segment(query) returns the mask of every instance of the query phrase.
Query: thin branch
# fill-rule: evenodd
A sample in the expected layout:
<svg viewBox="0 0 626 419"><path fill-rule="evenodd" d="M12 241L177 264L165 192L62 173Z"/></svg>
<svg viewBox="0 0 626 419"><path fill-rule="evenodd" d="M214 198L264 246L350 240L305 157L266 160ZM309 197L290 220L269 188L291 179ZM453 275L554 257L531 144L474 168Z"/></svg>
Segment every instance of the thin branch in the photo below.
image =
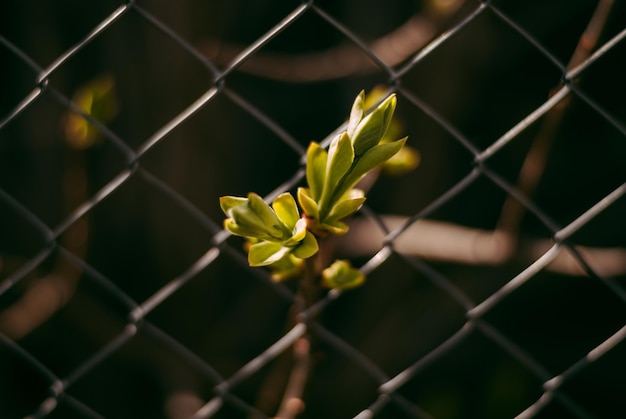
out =
<svg viewBox="0 0 626 419"><path fill-rule="evenodd" d="M292 419L299 415L305 408L303 397L305 386L309 376L311 363L310 356L311 336L307 333L296 341L293 346L293 356L290 374L282 398L276 419ZM319 280L320 264L319 254L305 260L305 268L299 281L297 294L292 310L292 315L295 322L303 321L301 314L318 300L320 292Z"/></svg>
<svg viewBox="0 0 626 419"><path fill-rule="evenodd" d="M398 253L416 256L428 260L474 265L496 266L512 262L527 265L539 258L555 244L551 239L531 239L521 240L516 247L511 237L497 230L493 231L477 229L439 221L421 219L412 224L393 241L393 248ZM338 253L350 257L359 257L373 255L384 246L386 234L372 221L366 218L354 219L350 226L350 231L336 242ZM612 247L603 248L582 246L575 246L576 249L596 274L602 277L612 277L626 274L626 248ZM585 269L572 254L564 246L546 269L553 272L573 276L585 276ZM409 217L387 215L381 217L384 224L391 231L402 227Z"/></svg>
<svg viewBox="0 0 626 419"><path fill-rule="evenodd" d="M302 83L337 79L355 75L371 74L380 69L356 45L346 42L319 52L314 52L295 55L260 51L249 57L237 70L263 78L295 83ZM435 36L445 21L456 13L466 1L454 0L445 7L437 10L428 10L421 14L412 16L403 24L391 32L373 41L369 45L373 53L387 65L392 67L403 62L425 45ZM208 38L198 42L198 49L211 61L219 66L228 66L246 45L223 41L213 38Z"/></svg>
<svg viewBox="0 0 626 419"><path fill-rule="evenodd" d="M311 362L310 357L310 345L309 338L305 336L297 340L293 346L293 356L294 354L293 364L290 375L276 419L292 419L296 417L304 411L305 405L302 397L307 380L309 375Z"/></svg>
<svg viewBox="0 0 626 419"><path fill-rule="evenodd" d="M291 419L297 417L305 408L303 397L304 390L309 376L311 363L310 355L311 337L309 333L305 333L294 341L291 354L285 352L277 361L267 377L259 392L257 406L262 411L272 410L277 407L276 419ZM304 311L318 300L320 292L318 276L320 271L319 252L316 256L305 260L305 268L298 280L298 289L288 317L287 328L292 328L294 324L306 324L307 321L303 318Z"/></svg>
<svg viewBox="0 0 626 419"><path fill-rule="evenodd" d="M549 154L562 121L571 102L571 95L562 100L546 114L542 125L527 154L519 173L518 180L518 189L527 197L531 197L536 189L544 172ZM568 64L567 69L574 68L591 55L607 22L614 0L600 0L592 16L588 25L580 38L576 48ZM526 208L516 199L509 196L503 205L497 229L513 237L517 237Z"/></svg>

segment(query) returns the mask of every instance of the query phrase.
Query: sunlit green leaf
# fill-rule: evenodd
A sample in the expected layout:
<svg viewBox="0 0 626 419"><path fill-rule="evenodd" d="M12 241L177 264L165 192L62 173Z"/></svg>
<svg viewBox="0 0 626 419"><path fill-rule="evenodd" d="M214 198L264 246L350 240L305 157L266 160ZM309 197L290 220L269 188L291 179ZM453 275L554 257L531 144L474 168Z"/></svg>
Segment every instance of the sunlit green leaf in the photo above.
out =
<svg viewBox="0 0 626 419"><path fill-rule="evenodd" d="M407 140L404 138L393 142L380 144L370 149L362 156L358 159L350 172L345 179L342 187L346 189L350 188L360 180L362 176L388 159L398 152Z"/></svg>
<svg viewBox="0 0 626 419"><path fill-rule="evenodd" d="M311 232L307 231L305 237L299 245L293 251L294 256L304 259L308 258L314 255L319 249L317 241L315 237Z"/></svg>
<svg viewBox="0 0 626 419"><path fill-rule="evenodd" d="M356 188L352 188L343 194L340 199L343 200L348 200L361 198L365 197L365 194L363 190Z"/></svg>
<svg viewBox="0 0 626 419"><path fill-rule="evenodd" d="M383 127L382 132L383 132L381 137L385 136L389 127L391 124L394 115L397 102L396 94L392 94L379 106L383 111L383 116L382 125Z"/></svg>
<svg viewBox="0 0 626 419"><path fill-rule="evenodd" d="M251 266L266 266L276 262L289 253L290 249L288 247L284 247L281 243L268 241L264 241L251 245L250 247L248 255L248 261Z"/></svg>
<svg viewBox="0 0 626 419"><path fill-rule="evenodd" d="M231 208L230 213L232 218L226 219L224 223L226 229L232 233L239 236L247 236L256 237L262 239L275 239L276 231L268 229L266 225L246 204Z"/></svg>
<svg viewBox="0 0 626 419"><path fill-rule="evenodd" d="M370 149L378 144L385 133L395 110L396 103L396 99L395 95L391 95L372 112L368 116L364 117L357 127L352 137L354 152L357 157L362 155Z"/></svg>
<svg viewBox="0 0 626 419"><path fill-rule="evenodd" d="M378 103L380 99L387 95L389 88L383 85L375 85L365 97L364 104L364 109L368 109L368 108L372 107Z"/></svg>
<svg viewBox="0 0 626 419"><path fill-rule="evenodd" d="M306 176L307 182L311 192L311 196L314 201L318 201L321 196L326 176L326 170L328 154L327 151L315 142L311 142L308 148L307 153Z"/></svg>
<svg viewBox="0 0 626 419"><path fill-rule="evenodd" d="M340 135L332 142L329 150L327 166L327 178L325 184L335 185L339 180L349 169L354 159L354 154L349 136L345 132Z"/></svg>
<svg viewBox="0 0 626 419"><path fill-rule="evenodd" d="M292 232L292 237L284 243L285 245L290 246L296 245L298 242L302 241L305 237L307 226L305 218L300 218L296 223Z"/></svg>
<svg viewBox="0 0 626 419"><path fill-rule="evenodd" d="M353 136L354 151L356 156L360 156L379 142L382 136L382 126L375 121L371 121L379 115L370 114L364 118L357 128Z"/></svg>
<svg viewBox="0 0 626 419"><path fill-rule="evenodd" d="M231 196L223 196L219 198L220 206L223 212L229 217L229 210L235 207L243 204L247 202L247 198Z"/></svg>
<svg viewBox="0 0 626 419"><path fill-rule="evenodd" d="M250 193L248 196L250 209L257 215L261 223L264 223L265 229L270 235L279 239L289 235L282 223L278 218L276 214L264 200L256 193ZM233 213L238 210L242 206L233 208L231 212Z"/></svg>
<svg viewBox="0 0 626 419"><path fill-rule="evenodd" d="M317 204L310 195L310 189L306 188L298 188L297 194L299 203L302 209L307 216L314 219L319 219L319 210Z"/></svg>
<svg viewBox="0 0 626 419"><path fill-rule="evenodd" d="M344 222L337 220L329 220L331 221L326 221L317 225L317 229L334 235L343 235L349 231L349 227Z"/></svg>
<svg viewBox="0 0 626 419"><path fill-rule="evenodd" d="M351 199L345 199L341 200L336 204L334 206L325 221L336 220L340 220L351 215L361 208L366 199L364 196L359 198Z"/></svg>
<svg viewBox="0 0 626 419"><path fill-rule="evenodd" d="M318 202L321 210L331 204L327 201L331 198L335 188L339 183L342 177L345 175L352 165L354 157L351 141L345 132L336 138L331 145L328 157L327 172L322 195Z"/></svg>
<svg viewBox="0 0 626 419"><path fill-rule="evenodd" d="M235 235L245 237L251 236L255 236L259 233L253 229L246 227L242 226L234 221L232 218L224 219L224 226L226 230Z"/></svg>
<svg viewBox="0 0 626 419"><path fill-rule="evenodd" d="M348 124L347 131L348 135L352 138L355 130L363 117L364 112L364 108L365 96L363 89L356 98L354 102L352 107Z"/></svg>
<svg viewBox="0 0 626 419"><path fill-rule="evenodd" d="M273 201L272 206L276 214L281 221L289 227L293 228L298 220L300 219L300 215L295 201L293 197L290 193L284 193L280 195Z"/></svg>

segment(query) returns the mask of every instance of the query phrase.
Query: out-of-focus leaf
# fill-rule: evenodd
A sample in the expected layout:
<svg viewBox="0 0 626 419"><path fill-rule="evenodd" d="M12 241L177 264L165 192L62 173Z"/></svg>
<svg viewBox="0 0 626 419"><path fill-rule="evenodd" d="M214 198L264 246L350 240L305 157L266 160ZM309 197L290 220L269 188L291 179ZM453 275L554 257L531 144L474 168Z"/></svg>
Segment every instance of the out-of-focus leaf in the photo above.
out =
<svg viewBox="0 0 626 419"><path fill-rule="evenodd" d="M354 288L363 284L365 280L365 276L358 270L352 267L348 260L337 260L322 272L322 286L329 288L335 288L344 290Z"/></svg>
<svg viewBox="0 0 626 419"><path fill-rule="evenodd" d="M267 266L271 269L271 276L274 281L279 282L286 280L290 278L295 277L301 274L304 263L303 259L296 257L292 254L289 254L282 258L278 261Z"/></svg>
<svg viewBox="0 0 626 419"><path fill-rule="evenodd" d="M113 77L109 75L102 75L92 80L77 90L72 97L72 102L85 114L104 124L111 122L118 113L118 101L115 92L115 82ZM101 138L100 132L82 115L72 110L68 110L64 119L63 129L65 138L67 142L71 147L79 149L86 149L97 143Z"/></svg>
<svg viewBox="0 0 626 419"><path fill-rule="evenodd" d="M416 149L405 144L395 155L381 165L381 168L384 173L395 176L404 174L415 169L420 164L420 154Z"/></svg>

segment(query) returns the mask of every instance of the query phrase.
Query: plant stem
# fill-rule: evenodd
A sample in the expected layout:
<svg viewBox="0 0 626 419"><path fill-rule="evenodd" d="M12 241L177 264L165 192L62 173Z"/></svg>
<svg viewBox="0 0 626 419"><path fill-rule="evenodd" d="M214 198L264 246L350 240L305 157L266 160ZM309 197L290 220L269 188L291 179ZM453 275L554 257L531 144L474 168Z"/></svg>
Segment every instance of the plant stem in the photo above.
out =
<svg viewBox="0 0 626 419"><path fill-rule="evenodd" d="M303 396L304 390L309 376L311 363L310 354L311 338L309 334L306 334L296 341L293 346L293 361L289 377L276 418L277 419L293 419L303 411L305 407ZM316 302L320 292L318 280L319 264L319 253L315 256L305 260L306 268L300 281L295 304L295 317L296 321L308 321L303 319L305 310Z"/></svg>
<svg viewBox="0 0 626 419"><path fill-rule="evenodd" d="M294 418L304 410L305 404L302 397L309 374L310 370L310 338L306 335L295 342L293 348L293 364L281 404L276 417L282 419L289 419Z"/></svg>

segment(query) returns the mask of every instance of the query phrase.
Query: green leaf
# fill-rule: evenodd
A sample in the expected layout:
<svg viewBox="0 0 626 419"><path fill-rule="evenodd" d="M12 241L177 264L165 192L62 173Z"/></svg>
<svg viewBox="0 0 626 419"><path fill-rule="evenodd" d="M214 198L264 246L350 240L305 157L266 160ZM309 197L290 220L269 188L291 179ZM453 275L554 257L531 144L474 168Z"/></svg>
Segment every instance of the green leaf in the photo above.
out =
<svg viewBox="0 0 626 419"><path fill-rule="evenodd" d="M340 200L347 200L361 198L365 197L365 194L363 190L357 188L353 188L348 191L341 196Z"/></svg>
<svg viewBox="0 0 626 419"><path fill-rule="evenodd" d="M339 184L341 179L348 171L352 165L354 158L354 154L350 139L345 131L333 140L329 151L326 174L326 178L324 184L323 193L318 201L321 214L327 206L332 205L329 200L334 194L335 187Z"/></svg>
<svg viewBox="0 0 626 419"><path fill-rule="evenodd" d="M234 234L250 236L263 239L278 240L283 240L291 235L287 228L283 225L274 212L263 200L260 196L250 192L247 198L240 205L230 206L239 200L227 199L223 201L225 208L228 208L227 214L231 220L224 225Z"/></svg>
<svg viewBox="0 0 626 419"><path fill-rule="evenodd" d="M327 167L327 177L325 181L325 187L329 184L331 185L336 184L339 180L349 169L354 159L354 154L350 139L346 132L344 132L334 139L329 148Z"/></svg>
<svg viewBox="0 0 626 419"><path fill-rule="evenodd" d="M319 210L316 202L311 198L310 193L310 189L306 188L298 188L297 195L299 203L303 211L307 217L315 219L319 219Z"/></svg>
<svg viewBox="0 0 626 419"><path fill-rule="evenodd" d="M311 232L307 231L305 237L302 241L300 245L293 250L293 255L299 258L305 259L310 257L314 255L319 249L317 241L315 237Z"/></svg>
<svg viewBox="0 0 626 419"><path fill-rule="evenodd" d="M283 281L290 278L298 276L301 274L303 266L303 260L294 256L293 254L289 254L284 257L278 261L270 265L271 271L271 276L274 281L279 282Z"/></svg>
<svg viewBox="0 0 626 419"><path fill-rule="evenodd" d="M335 235L342 235L348 232L350 227L346 224L341 221L335 220L332 220L321 223L316 226L317 230L321 230L321 231Z"/></svg>
<svg viewBox="0 0 626 419"><path fill-rule="evenodd" d="M383 132L381 138L386 134L388 129L391 124L397 103L397 99L395 94L391 94L385 101L379 105L379 108L382 108L384 112L383 115L383 119L382 123L383 127Z"/></svg>
<svg viewBox="0 0 626 419"><path fill-rule="evenodd" d="M336 288L344 290L356 287L362 284L366 277L358 270L352 267L348 260L338 260L322 271L322 285L328 288Z"/></svg>
<svg viewBox="0 0 626 419"><path fill-rule="evenodd" d="M399 151L403 146L407 138L404 138L393 142L380 144L370 149L362 156L358 159L350 172L346 177L341 188L347 190L353 187L361 178L365 174L387 160Z"/></svg>
<svg viewBox="0 0 626 419"><path fill-rule="evenodd" d="M253 237L266 240L277 240L276 236L281 234L275 229L268 228L268 227L247 204L234 207L229 211L232 218L229 218L224 221L225 228L232 233L239 236L249 237Z"/></svg>
<svg viewBox="0 0 626 419"><path fill-rule="evenodd" d="M396 104L396 99L395 95L391 95L383 102L371 113L362 119L355 131L352 137L354 152L357 157L362 155L370 149L378 144L385 133L393 116Z"/></svg>
<svg viewBox="0 0 626 419"><path fill-rule="evenodd" d="M351 110L347 131L348 135L352 138L355 130L363 117L364 112L364 108L365 96L363 89L356 97Z"/></svg>
<svg viewBox="0 0 626 419"><path fill-rule="evenodd" d="M300 219L300 215L295 201L293 197L290 193L284 193L280 195L273 201L272 206L276 214L281 221L287 226L292 229L293 229L299 219Z"/></svg>
<svg viewBox="0 0 626 419"><path fill-rule="evenodd" d="M242 226L237 224L233 219L229 218L224 220L224 226L226 230L233 234L237 236L246 237L259 237L260 235L257 230ZM272 238L269 236L263 236L263 238Z"/></svg>
<svg viewBox="0 0 626 419"><path fill-rule="evenodd" d="M247 203L247 198L231 196L223 196L219 198L220 206L223 212L228 216L230 216L229 211L233 208L240 205Z"/></svg>
<svg viewBox="0 0 626 419"><path fill-rule="evenodd" d="M326 219L322 220L324 222L329 222L337 220L337 221L349 216L356 212L362 206L366 199L364 196L359 198L351 199L345 199L341 200L334 206Z"/></svg>
<svg viewBox="0 0 626 419"><path fill-rule="evenodd" d="M353 142L355 155L358 157L364 154L368 150L380 142L383 132L380 123L380 114L370 114L363 119L357 128L353 136Z"/></svg>
<svg viewBox="0 0 626 419"><path fill-rule="evenodd" d="M307 182L311 192L311 196L314 201L318 201L321 196L326 176L326 170L328 155L327 151L315 142L311 142L307 151L306 176Z"/></svg>
<svg viewBox="0 0 626 419"><path fill-rule="evenodd" d="M302 241L305 237L307 226L305 218L300 218L296 223L292 232L292 237L284 243L285 245L290 246L296 245L298 242Z"/></svg>
<svg viewBox="0 0 626 419"><path fill-rule="evenodd" d="M284 246L280 243L267 241L263 241L250 246L248 257L249 266L266 266L278 261L290 252L290 248Z"/></svg>
<svg viewBox="0 0 626 419"><path fill-rule="evenodd" d="M257 215L261 222L265 224L264 228L270 235L278 239L284 238L290 236L290 231L287 231L282 223L278 218L276 214L264 200L257 194L252 192L248 194L249 205L253 212ZM235 207L232 211L237 211L240 207Z"/></svg>

